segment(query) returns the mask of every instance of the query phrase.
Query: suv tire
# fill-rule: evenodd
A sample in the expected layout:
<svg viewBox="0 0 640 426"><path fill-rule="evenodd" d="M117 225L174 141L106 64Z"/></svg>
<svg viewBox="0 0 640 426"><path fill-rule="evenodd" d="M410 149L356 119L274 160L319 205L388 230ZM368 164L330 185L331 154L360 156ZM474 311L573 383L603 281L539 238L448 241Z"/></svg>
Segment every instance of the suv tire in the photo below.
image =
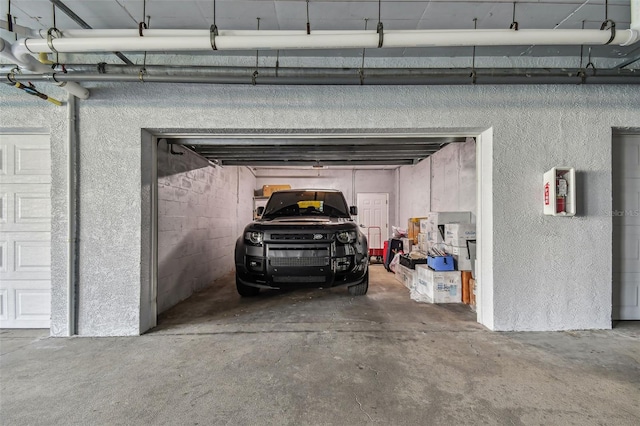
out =
<svg viewBox="0 0 640 426"><path fill-rule="evenodd" d="M242 283L239 279L237 275L236 276L236 285L237 291L241 297L254 297L258 295L260 291L260 289L256 287L248 286Z"/></svg>
<svg viewBox="0 0 640 426"><path fill-rule="evenodd" d="M365 277L361 283L353 286L348 287L348 289L349 293L353 296L362 296L367 294L369 283L369 274L368 270L365 276Z"/></svg>

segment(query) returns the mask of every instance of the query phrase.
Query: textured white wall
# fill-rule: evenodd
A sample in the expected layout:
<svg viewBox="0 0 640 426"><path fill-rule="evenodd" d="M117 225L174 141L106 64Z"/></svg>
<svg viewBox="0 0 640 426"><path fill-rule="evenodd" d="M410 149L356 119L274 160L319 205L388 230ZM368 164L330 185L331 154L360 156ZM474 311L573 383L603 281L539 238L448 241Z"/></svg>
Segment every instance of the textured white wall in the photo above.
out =
<svg viewBox="0 0 640 426"><path fill-rule="evenodd" d="M493 328L500 330L542 330L604 328L611 327L611 249L612 221L605 213L611 209L611 127L640 127L640 93L635 86L552 86L316 87L218 86L133 84L92 85L92 99L80 102L81 180L80 225L81 252L80 269L80 321L83 335L137 334L140 320L140 292L141 236L141 128L196 129L368 129L482 129L492 128L493 267L493 313ZM558 164L572 165L582 174L578 184L586 188L578 216L570 219L542 216L541 173ZM50 106L1 85L2 127L50 127L55 151L63 139L64 114L41 112ZM65 156L59 151L53 158L54 177L53 202L54 219L64 205L64 180L54 178L64 167ZM59 257L53 256L54 298L59 297L64 279ZM59 225L53 226L54 241L63 239ZM57 327L61 320L55 316L53 322Z"/></svg>
<svg viewBox="0 0 640 426"><path fill-rule="evenodd" d="M50 133L51 137L52 175L52 183L51 192L52 198L51 241L52 297L51 320L51 335L56 336L64 336L69 335L67 320L68 296L67 288L68 268L68 240L67 233L68 223L66 195L67 182L67 171L65 165L67 158L67 117L68 111L66 107L58 107L50 103L39 100L17 89L4 85L0 85L0 131L9 132L19 132L34 129ZM65 92L52 85L36 85L54 98L62 100L66 99Z"/></svg>
<svg viewBox="0 0 640 426"><path fill-rule="evenodd" d="M158 265L157 310L161 313L200 290L234 269L233 255L239 221L243 222L252 216L245 203L241 209L237 191L239 184L248 185L237 181L242 177L249 178L248 186L254 187L253 175L240 172L238 167L212 167L208 161L191 151L180 147L174 147L174 152L182 152L183 156L169 153L169 147L164 141L158 144Z"/></svg>

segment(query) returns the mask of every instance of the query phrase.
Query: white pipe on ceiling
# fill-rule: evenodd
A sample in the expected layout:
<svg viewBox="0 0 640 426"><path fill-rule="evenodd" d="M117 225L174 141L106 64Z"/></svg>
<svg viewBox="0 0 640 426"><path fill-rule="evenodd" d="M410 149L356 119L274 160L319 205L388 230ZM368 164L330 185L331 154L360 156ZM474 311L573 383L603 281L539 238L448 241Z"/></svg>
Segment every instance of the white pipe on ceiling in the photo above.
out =
<svg viewBox="0 0 640 426"><path fill-rule="evenodd" d="M388 48L399 47L426 47L536 45L606 45L612 35L610 30L517 30L505 29L503 30L420 30L384 31L383 46ZM117 51L204 51L212 49L210 33L206 30L203 35L187 35L177 36L172 33L176 30L155 30L154 36L110 36L73 38L63 37L50 39L32 38L19 40L16 45L23 45L25 49L33 53L58 51L64 53L104 52ZM379 36L375 31L313 32L309 34L285 31L258 31L234 32L220 31L214 42L218 50L334 49L378 48ZM640 40L640 30L636 29L617 30L611 44L624 46L632 44ZM191 30L177 30L182 32ZM104 32L109 30L96 30Z"/></svg>
<svg viewBox="0 0 640 426"><path fill-rule="evenodd" d="M17 42L13 45L7 41L0 38L0 57L4 58L10 62L19 66L29 71L37 73L49 73L53 70L48 66L41 63L31 55L31 52L25 48L23 40ZM74 82L55 82L55 84L69 93L82 99L87 99L89 96L89 90Z"/></svg>

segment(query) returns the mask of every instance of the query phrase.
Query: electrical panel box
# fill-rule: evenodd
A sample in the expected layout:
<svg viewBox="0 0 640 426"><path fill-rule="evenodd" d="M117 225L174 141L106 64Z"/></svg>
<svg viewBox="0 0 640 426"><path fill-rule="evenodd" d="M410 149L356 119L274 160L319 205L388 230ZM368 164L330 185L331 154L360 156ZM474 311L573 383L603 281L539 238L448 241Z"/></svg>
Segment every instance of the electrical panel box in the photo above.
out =
<svg viewBox="0 0 640 426"><path fill-rule="evenodd" d="M555 167L544 174L544 207L543 211L545 215L562 216L574 216L576 212L575 175L575 168L565 167Z"/></svg>

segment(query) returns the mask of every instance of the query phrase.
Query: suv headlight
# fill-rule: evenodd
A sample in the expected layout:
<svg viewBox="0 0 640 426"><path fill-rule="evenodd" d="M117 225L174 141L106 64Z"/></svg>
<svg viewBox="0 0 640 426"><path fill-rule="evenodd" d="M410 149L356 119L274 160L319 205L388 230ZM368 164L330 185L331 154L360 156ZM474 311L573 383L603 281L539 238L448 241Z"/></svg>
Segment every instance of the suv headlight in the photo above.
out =
<svg viewBox="0 0 640 426"><path fill-rule="evenodd" d="M342 231L336 234L337 241L343 244L345 244L353 242L356 240L356 232L354 231Z"/></svg>
<svg viewBox="0 0 640 426"><path fill-rule="evenodd" d="M255 245L262 245L263 239L263 232L251 231L250 232L246 232L244 238L252 244Z"/></svg>

